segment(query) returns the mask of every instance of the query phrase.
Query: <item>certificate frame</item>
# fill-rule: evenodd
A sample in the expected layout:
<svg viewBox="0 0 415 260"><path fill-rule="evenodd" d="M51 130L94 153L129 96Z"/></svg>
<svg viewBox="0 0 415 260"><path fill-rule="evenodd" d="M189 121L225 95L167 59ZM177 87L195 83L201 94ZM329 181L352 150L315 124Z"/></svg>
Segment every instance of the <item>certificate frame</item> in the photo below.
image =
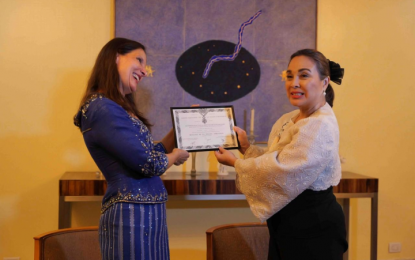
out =
<svg viewBox="0 0 415 260"><path fill-rule="evenodd" d="M233 105L228 105L226 106L214 106L192 107L170 107L174 133L175 147L189 152L210 151L219 150L217 149L221 146L226 149L239 149L240 145L237 134L232 127L237 126L235 116ZM218 124L209 124L209 121ZM212 133L213 128L215 132ZM189 128L194 128L190 130Z"/></svg>

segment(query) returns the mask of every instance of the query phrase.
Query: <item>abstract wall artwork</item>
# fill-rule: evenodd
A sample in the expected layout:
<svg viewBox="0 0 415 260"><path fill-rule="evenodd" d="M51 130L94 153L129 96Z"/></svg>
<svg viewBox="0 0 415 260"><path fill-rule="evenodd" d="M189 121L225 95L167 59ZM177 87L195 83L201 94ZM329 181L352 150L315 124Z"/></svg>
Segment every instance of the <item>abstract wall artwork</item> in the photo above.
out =
<svg viewBox="0 0 415 260"><path fill-rule="evenodd" d="M182 107L198 104L204 106L233 105L237 124L248 132L253 125L257 142L266 142L272 126L281 115L294 109L288 101L280 74L286 68L290 55L297 50L305 48L316 48L316 34L317 0L155 0L115 0L115 36L128 38L141 42L146 46L149 77L140 83L136 96L139 109L153 123L152 132L155 140L159 140L173 127L169 107ZM250 122L252 108L255 110L254 124Z"/></svg>

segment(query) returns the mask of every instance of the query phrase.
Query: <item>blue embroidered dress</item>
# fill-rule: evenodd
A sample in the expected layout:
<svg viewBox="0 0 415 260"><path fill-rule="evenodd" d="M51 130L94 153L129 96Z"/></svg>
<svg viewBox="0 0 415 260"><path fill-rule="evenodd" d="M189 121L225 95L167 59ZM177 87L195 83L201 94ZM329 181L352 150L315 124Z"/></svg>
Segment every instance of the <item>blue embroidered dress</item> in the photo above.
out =
<svg viewBox="0 0 415 260"><path fill-rule="evenodd" d="M85 143L92 157L107 180L107 189L102 202L102 206L99 232L100 236L102 259L169 259L169 254L165 203L167 199L167 193L160 177L167 169L168 162L165 149L161 143L155 145L148 129L140 120L131 116L118 104L100 94L96 94L91 97L81 108L75 117L74 122L80 129L83 135Z"/></svg>

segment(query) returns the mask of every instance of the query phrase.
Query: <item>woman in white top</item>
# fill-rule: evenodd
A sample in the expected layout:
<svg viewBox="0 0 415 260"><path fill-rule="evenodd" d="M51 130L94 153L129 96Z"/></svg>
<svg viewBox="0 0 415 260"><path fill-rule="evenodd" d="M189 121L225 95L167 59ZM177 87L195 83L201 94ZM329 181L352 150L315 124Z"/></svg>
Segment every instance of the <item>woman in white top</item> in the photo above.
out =
<svg viewBox="0 0 415 260"><path fill-rule="evenodd" d="M339 183L341 176L341 166L338 152L339 142L339 129L333 109L334 92L329 80L341 85L344 71L338 64L328 60L323 54L315 50L305 49L296 52L291 57L286 73L286 92L290 103L300 109L283 115L274 125L270 133L267 149L250 145L245 131L235 126L241 146L240 150L245 159L238 159L230 152L221 147L215 154L220 163L235 167L237 174L236 184L240 191L245 194L252 211L261 221L267 221L270 234L269 259L319 259L341 259L347 248L344 214L333 193L332 187Z"/></svg>

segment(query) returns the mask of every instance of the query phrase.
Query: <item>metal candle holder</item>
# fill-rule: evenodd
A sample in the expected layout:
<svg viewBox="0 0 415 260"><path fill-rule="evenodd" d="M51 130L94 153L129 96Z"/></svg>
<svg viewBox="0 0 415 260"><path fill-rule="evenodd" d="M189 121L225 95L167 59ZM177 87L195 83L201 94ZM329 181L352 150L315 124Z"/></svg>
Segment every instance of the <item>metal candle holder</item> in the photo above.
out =
<svg viewBox="0 0 415 260"><path fill-rule="evenodd" d="M247 136L248 138L248 140L251 145L255 144L255 139L256 135L252 134L251 134Z"/></svg>
<svg viewBox="0 0 415 260"><path fill-rule="evenodd" d="M199 174L196 173L196 155L197 153L195 152L190 153L192 154L192 166L190 175L191 177L195 177Z"/></svg>

